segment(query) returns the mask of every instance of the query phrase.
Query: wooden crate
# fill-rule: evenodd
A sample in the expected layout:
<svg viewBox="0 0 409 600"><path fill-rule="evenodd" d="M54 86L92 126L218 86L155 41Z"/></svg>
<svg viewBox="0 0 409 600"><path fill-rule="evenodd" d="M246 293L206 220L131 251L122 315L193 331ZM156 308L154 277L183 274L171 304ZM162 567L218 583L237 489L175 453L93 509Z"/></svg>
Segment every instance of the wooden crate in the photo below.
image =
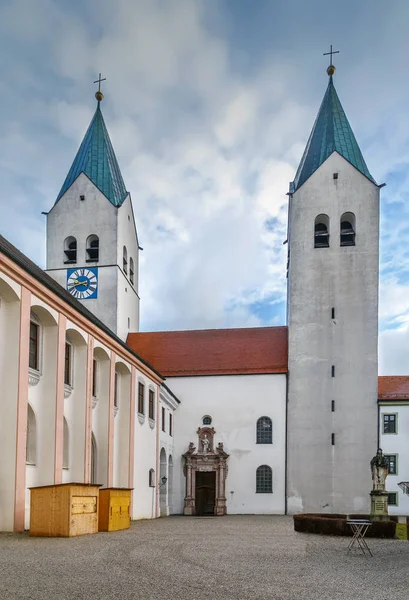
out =
<svg viewBox="0 0 409 600"><path fill-rule="evenodd" d="M94 533L98 533L98 492L100 486L80 483L68 483L56 485L29 488L31 493L30 504L30 536L68 537Z"/></svg>
<svg viewBox="0 0 409 600"><path fill-rule="evenodd" d="M99 531L114 531L126 529L130 527L130 513L131 495L132 489L128 488L105 488L99 490L99 520L98 527Z"/></svg>

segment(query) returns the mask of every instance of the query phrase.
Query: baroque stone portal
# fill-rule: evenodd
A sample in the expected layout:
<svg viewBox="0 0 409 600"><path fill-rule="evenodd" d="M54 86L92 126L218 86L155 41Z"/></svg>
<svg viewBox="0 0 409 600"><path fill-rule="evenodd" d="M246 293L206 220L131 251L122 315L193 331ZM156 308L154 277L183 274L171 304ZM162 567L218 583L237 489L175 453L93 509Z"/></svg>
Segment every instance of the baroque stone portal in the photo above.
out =
<svg viewBox="0 0 409 600"><path fill-rule="evenodd" d="M227 475L227 459L229 455L224 451L222 441L214 449L214 428L202 427L197 430L198 438L198 448L197 452L193 442L189 444L188 450L183 456L185 460L186 492L184 507L184 515L212 515L221 516L226 514L225 482Z"/></svg>

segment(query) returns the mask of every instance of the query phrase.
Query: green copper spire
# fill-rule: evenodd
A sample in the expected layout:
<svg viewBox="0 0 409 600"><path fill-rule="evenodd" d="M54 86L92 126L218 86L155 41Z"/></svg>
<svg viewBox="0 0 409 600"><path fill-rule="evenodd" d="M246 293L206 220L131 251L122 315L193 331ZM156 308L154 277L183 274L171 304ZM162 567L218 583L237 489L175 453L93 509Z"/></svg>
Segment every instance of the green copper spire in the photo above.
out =
<svg viewBox="0 0 409 600"><path fill-rule="evenodd" d="M327 71L330 77L327 89L295 177L294 181L290 186L290 193L295 192L324 162L335 150L342 156L371 181L375 183L367 167L359 147L336 92L333 82L333 74L336 68L331 64Z"/></svg>
<svg viewBox="0 0 409 600"><path fill-rule="evenodd" d="M128 193L125 186L119 167L100 108L100 102L103 96L99 89L96 95L98 102L97 108L72 165L57 198L56 203L64 195L81 173L85 174L113 205L118 207L122 205Z"/></svg>

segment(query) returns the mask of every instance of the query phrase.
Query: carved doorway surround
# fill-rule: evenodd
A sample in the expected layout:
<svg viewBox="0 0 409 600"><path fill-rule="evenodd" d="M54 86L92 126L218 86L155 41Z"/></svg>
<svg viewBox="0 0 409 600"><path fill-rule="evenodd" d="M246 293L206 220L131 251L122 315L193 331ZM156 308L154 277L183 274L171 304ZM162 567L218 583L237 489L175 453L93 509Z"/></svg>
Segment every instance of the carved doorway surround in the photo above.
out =
<svg viewBox="0 0 409 600"><path fill-rule="evenodd" d="M193 442L189 444L188 450L183 456L185 460L186 492L184 507L184 515L213 514L221 517L226 514L226 498L225 494L227 471L228 471L227 460L229 456L223 449L223 443L219 442L215 449L214 440L215 431L213 427L201 427L197 430L198 438L198 448L197 452Z"/></svg>

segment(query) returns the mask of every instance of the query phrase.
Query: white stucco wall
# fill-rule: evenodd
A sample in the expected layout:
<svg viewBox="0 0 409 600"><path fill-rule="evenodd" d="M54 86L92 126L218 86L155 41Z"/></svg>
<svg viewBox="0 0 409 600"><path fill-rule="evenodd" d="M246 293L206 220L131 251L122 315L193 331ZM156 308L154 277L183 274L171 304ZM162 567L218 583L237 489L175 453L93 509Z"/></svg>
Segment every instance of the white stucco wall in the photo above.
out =
<svg viewBox="0 0 409 600"><path fill-rule="evenodd" d="M149 470L153 468L157 477L157 455L156 451L157 441L157 410L158 402L155 384L155 419L153 422L148 419L148 391L151 383L148 377L137 371L135 381L135 426L134 459L134 487L133 496L132 519L156 518L156 487L149 487ZM145 385L144 392L144 416L138 413L138 382L140 381Z"/></svg>
<svg viewBox="0 0 409 600"><path fill-rule="evenodd" d="M228 473L226 482L227 514L283 514L285 510L285 441L286 375L239 375L237 376L217 376L174 378L167 378L166 384L182 402L175 413L174 434L174 474L172 503L174 512L182 515L185 493L185 477L183 472L184 460L182 456L187 450L191 440L197 448L197 430L202 424L202 417L209 414L212 418L212 426L216 429L215 442L223 442L225 451L230 455L228 459ZM256 469L262 465L270 465L273 473L273 494L256 494ZM273 424L273 444L256 444L256 425L258 418L264 416L271 417Z"/></svg>
<svg viewBox="0 0 409 600"><path fill-rule="evenodd" d="M390 402L386 404L380 404L379 409L380 418L379 421L379 444L382 449L384 454L397 454L397 475L388 475L386 481L386 488L388 492L397 492L398 496L398 506L388 506L389 515L404 515L409 516L409 496L402 491L398 486L398 482L409 482L409 403L398 403L394 404ZM387 434L383 433L383 414L395 414L397 417L397 434Z"/></svg>
<svg viewBox="0 0 409 600"><path fill-rule="evenodd" d="M122 339L126 339L127 335L130 331L139 331L139 307L138 284L138 272L139 254L137 234L136 229L130 196L128 195L121 207L118 210L118 215L117 224L118 228L117 243L117 254L119 258L118 263L121 267L118 272L118 293L117 302L118 310L117 333ZM125 274L122 268L123 246L127 247L127 255L128 265L127 274ZM130 259L133 258L134 268L134 284L130 283Z"/></svg>
<svg viewBox="0 0 409 600"><path fill-rule="evenodd" d="M20 310L20 286L16 286L7 276L0 272L0 384L0 400L1 406L0 429L0 453L2 457L0 461L0 531L12 531L14 520L15 461L16 457L16 429L17 407L18 378L19 344Z"/></svg>
<svg viewBox="0 0 409 600"><path fill-rule="evenodd" d="M289 359L288 450L288 511L369 512L369 492L372 488L368 464L376 449L377 409L378 280L379 212L379 189L337 153L333 153L290 199L289 220L289 241L290 263L288 286ZM340 247L340 217L345 212L354 212L356 220L356 246ZM314 248L314 218L325 213L330 219L330 248ZM331 409L331 400L335 400L335 413ZM331 442L331 433L335 433L335 446ZM330 315L333 306L335 310L335 319ZM335 368L335 376L330 372L333 364ZM338 173L338 179L334 180L333 173Z"/></svg>

